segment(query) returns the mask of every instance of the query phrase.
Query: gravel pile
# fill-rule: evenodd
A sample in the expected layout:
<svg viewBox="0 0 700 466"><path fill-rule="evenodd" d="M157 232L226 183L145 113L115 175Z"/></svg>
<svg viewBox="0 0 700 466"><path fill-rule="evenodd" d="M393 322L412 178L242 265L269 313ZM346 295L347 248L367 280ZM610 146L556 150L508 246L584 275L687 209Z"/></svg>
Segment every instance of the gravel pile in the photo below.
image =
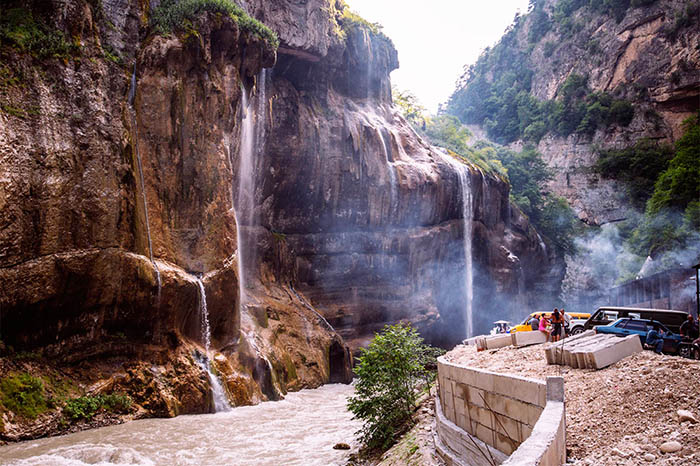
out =
<svg viewBox="0 0 700 466"><path fill-rule="evenodd" d="M542 345L523 348L508 347L479 353L471 346L458 346L446 355L447 360L468 366L544 380L547 375L561 375L565 378L567 423L567 450L569 463L581 465L700 465L700 389L700 362L672 356L660 355L647 351L630 356L602 370L575 369L565 366L547 366Z"/></svg>

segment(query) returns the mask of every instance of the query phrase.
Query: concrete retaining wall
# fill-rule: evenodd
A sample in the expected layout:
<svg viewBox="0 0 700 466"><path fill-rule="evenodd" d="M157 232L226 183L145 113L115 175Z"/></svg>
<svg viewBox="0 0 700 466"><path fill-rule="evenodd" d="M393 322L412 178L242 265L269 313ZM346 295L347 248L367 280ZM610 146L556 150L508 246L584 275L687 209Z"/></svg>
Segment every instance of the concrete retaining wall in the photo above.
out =
<svg viewBox="0 0 700 466"><path fill-rule="evenodd" d="M548 383L526 378L464 367L438 358L438 374L439 390L436 402L436 445L439 455L450 465L465 465L514 464L551 465L565 463L565 425L562 378L549 378ZM528 456L528 463L521 463L516 455L522 449ZM537 437L531 441L533 431ZM514 458L506 459L512 453Z"/></svg>

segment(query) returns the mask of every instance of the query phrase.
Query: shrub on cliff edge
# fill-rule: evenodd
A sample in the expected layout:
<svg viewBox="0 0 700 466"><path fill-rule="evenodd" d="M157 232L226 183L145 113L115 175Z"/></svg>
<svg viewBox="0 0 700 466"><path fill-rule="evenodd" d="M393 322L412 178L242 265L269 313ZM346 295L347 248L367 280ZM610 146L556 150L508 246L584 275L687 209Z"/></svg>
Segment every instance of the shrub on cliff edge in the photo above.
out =
<svg viewBox="0 0 700 466"><path fill-rule="evenodd" d="M276 48L279 44L278 36L274 31L259 21L251 17L240 7L230 0L164 0L153 12L151 19L151 25L157 34L167 35L178 29L184 28L194 20L199 15L207 12L217 14L227 15L239 24L241 28L254 34L266 41Z"/></svg>
<svg viewBox="0 0 700 466"><path fill-rule="evenodd" d="M357 377L355 387L355 395L349 399L348 408L356 417L364 422L363 427L358 433L366 449L387 448L402 431L409 426L419 393L417 388L421 382L429 382L435 377L435 359L441 350L425 345L416 330L405 324L398 324L393 326L385 326L382 332L376 335L367 349L362 349L355 372Z"/></svg>

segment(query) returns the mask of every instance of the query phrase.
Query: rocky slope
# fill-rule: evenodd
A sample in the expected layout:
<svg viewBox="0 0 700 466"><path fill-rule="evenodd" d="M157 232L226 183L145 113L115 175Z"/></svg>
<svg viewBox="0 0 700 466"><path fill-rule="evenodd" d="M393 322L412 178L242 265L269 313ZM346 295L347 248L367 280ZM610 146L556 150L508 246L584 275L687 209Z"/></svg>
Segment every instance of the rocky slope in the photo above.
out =
<svg viewBox="0 0 700 466"><path fill-rule="evenodd" d="M627 126L615 124L599 128L593 135L575 134L563 138L550 130L538 143L538 149L555 175L549 186L556 193L566 198L581 220L589 224L598 225L625 218L631 206L622 186L614 180L599 177L591 169L598 157L598 149L605 148L619 149L631 146L642 137L669 143L681 136L681 123L700 108L700 52L697 45L700 38L698 26L700 10L698 3L675 0L634 1L617 14L594 8L584 1L566 2L555 0L543 0L536 3L543 13L531 13L520 18L514 29L514 49L526 55L525 65L531 72L530 94L543 101L560 98L562 85L571 74L586 76L590 92L603 92L633 103L635 116ZM566 18L556 19L555 9L565 3L578 6ZM533 27L546 32L540 36L534 33ZM522 147L522 141L517 141L513 147Z"/></svg>
<svg viewBox="0 0 700 466"><path fill-rule="evenodd" d="M155 35L147 23L152 10L139 2L113 1L100 3L78 1L32 3L32 12L72 39L76 50L61 58L44 58L4 44L3 71L0 122L0 336L5 359L2 374L36 371L17 358L28 351L45 366L75 375L78 385L71 394L128 392L141 416L168 416L209 411L212 402L206 374L194 358L206 350L205 314L211 329L212 360L234 406L281 397L287 390L349 380L351 355L342 338L355 350L385 323L411 320L432 343L448 346L464 336L465 283L463 235L471 222L474 271L474 312L477 325L484 329L494 308L505 314L533 301L525 291L542 285L535 279L524 280L523 269L534 271L529 277L545 276L552 270L547 248L521 213L509 204L507 183L469 166L468 185L472 199L465 223L460 178L452 163L416 135L392 107L388 74L399 62L390 41L345 14L336 2L248 1L242 5L280 35L279 49L226 16L200 15L184 31L167 36ZM52 433L53 420L44 429L22 430L27 420L4 411L7 439ZM252 172L241 171L246 118L254 111L256 139ZM244 213L238 189L252 179L252 210ZM60 417L60 402L48 416ZM518 299L497 300L501 293Z"/></svg>

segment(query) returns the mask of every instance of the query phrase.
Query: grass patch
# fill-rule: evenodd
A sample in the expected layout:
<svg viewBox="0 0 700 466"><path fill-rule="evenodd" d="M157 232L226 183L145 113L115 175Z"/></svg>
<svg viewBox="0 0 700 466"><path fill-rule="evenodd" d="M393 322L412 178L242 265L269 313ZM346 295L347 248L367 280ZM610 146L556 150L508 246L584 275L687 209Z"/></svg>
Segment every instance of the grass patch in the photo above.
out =
<svg viewBox="0 0 700 466"><path fill-rule="evenodd" d="M49 408L46 397L44 384L42 380L27 373L11 373L0 381L0 404L6 409L13 412L17 415L27 419L34 419L40 414L48 410Z"/></svg>
<svg viewBox="0 0 700 466"><path fill-rule="evenodd" d="M78 50L79 46L67 40L64 33L46 25L43 21L36 19L28 9L22 8L3 9L0 12L0 43L39 58L67 58Z"/></svg>
<svg viewBox="0 0 700 466"><path fill-rule="evenodd" d="M102 410L108 412L119 413L124 414L130 411L132 404L132 400L128 395L121 393L115 393L106 395L89 395L71 399L67 401L63 409L64 416L74 421L82 419L89 420L93 418L95 414Z"/></svg>
<svg viewBox="0 0 700 466"><path fill-rule="evenodd" d="M193 28L193 21L199 16L205 13L210 13L228 16L239 24L242 29L252 33L267 42L275 48L279 46L279 40L276 33L259 21L251 17L241 8L230 0L164 0L153 12L151 19L151 25L156 34L167 35L171 34L177 30L185 30Z"/></svg>

